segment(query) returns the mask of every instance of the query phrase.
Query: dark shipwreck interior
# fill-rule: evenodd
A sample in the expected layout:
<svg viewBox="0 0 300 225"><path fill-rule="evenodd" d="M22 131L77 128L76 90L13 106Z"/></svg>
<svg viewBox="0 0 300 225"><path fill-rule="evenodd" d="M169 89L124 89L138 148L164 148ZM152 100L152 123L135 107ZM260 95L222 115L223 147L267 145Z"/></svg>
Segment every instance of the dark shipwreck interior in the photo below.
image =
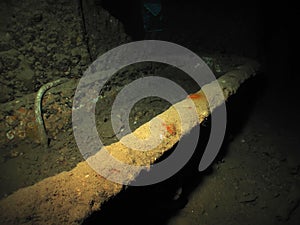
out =
<svg viewBox="0 0 300 225"><path fill-rule="evenodd" d="M260 1L249 1L133 0L0 0L0 220L0 224L80 224L89 225L102 224L193 225L230 224L298 225L300 220L300 133L299 80L297 57L292 54L294 33L300 11L289 2L264 4ZM76 128L72 124L73 99L78 82L90 65L101 55L114 48L131 42L145 40L160 40L183 46L202 58L218 80L230 72L234 73L248 60L254 60L260 67L249 71L256 74L239 83L238 90L226 96L226 131L222 145L215 159L206 170L199 172L198 167L212 130L212 116L207 115L200 125L199 140L191 158L179 171L169 178L154 184L142 186L120 185L94 174L84 163L86 156L79 151L73 132ZM189 76L179 69L159 62L139 62L121 69L106 82L95 103L95 125L104 146L114 146L119 140L112 127L111 112L114 100L123 87L135 80L152 76L164 77L173 81L185 90L191 100L198 101L200 87ZM134 131L155 117L168 110L172 104L164 99L153 96L136 102L129 115L130 128ZM177 147L177 142L153 161L157 163L169 157ZM175 126L164 125L171 138L178 138ZM121 138L128 134L122 129L125 121L119 120Z"/></svg>

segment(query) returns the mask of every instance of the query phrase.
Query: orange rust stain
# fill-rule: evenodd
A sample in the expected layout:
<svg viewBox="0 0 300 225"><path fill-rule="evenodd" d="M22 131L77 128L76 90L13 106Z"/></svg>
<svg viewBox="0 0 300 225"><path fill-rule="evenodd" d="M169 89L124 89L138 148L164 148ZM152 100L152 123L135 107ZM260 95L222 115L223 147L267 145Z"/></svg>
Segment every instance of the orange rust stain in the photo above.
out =
<svg viewBox="0 0 300 225"><path fill-rule="evenodd" d="M168 125L163 123L163 125L166 129L169 134L174 135L176 134L176 128L174 124L170 124Z"/></svg>
<svg viewBox="0 0 300 225"><path fill-rule="evenodd" d="M188 98L193 99L199 99L203 97L203 95L198 93L194 93L196 94L192 94L188 95Z"/></svg>

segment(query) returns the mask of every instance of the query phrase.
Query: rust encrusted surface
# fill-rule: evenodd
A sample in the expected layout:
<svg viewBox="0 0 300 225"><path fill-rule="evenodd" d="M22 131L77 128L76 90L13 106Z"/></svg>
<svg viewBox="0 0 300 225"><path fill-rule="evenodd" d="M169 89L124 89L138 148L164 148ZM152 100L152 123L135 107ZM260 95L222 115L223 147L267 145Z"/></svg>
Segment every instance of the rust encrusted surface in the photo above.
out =
<svg viewBox="0 0 300 225"><path fill-rule="evenodd" d="M0 224L79 224L93 212L99 210L102 204L120 192L123 186L112 182L102 177L98 174L85 162L81 162L75 168L70 171L61 173L43 180L31 186L19 190L0 201L0 210L2 213L0 219ZM209 97L212 103L210 107L212 110L221 104L223 96L215 95L218 82L223 91L225 99L236 92L242 82L256 74L260 66L255 62L249 62L245 64L219 78L217 82L213 82L203 87L207 96L204 96L203 91L190 95L184 100L176 104L179 107L185 107L187 101L193 100L195 102L198 118L193 118L186 124L181 124L179 115L175 109L175 105L156 117L133 132L133 134L141 138L147 138L149 134L149 123L155 119L159 119L161 123L157 123L158 131L164 133L162 142L151 151L135 151L126 147L120 142L114 143L105 148L116 158L127 163L146 166L151 164L157 159L166 151L179 141L181 135L188 134L191 129L206 118L210 113L206 98ZM128 177L128 182L133 181L140 171L135 169ZM89 160L97 159L98 152L95 156L91 156ZM114 173L117 174L121 171L112 171L112 177ZM105 163L110 167L110 162L102 162ZM187 116L189 110L186 110Z"/></svg>

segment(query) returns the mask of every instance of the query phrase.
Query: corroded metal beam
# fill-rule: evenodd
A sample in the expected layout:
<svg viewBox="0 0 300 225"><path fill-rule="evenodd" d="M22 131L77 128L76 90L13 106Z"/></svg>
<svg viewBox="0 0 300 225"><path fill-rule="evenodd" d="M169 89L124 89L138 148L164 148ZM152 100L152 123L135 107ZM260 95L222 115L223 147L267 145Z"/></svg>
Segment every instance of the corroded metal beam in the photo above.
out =
<svg viewBox="0 0 300 225"><path fill-rule="evenodd" d="M86 161L77 164L75 168L70 171L61 173L43 180L31 186L19 190L0 201L0 223L8 225L11 224L81 224L92 213L101 209L102 204L119 193L122 189L123 185L114 183L102 177L91 168ZM179 122L177 113L173 106L161 114L157 116L165 122L161 125L165 126L168 134L162 143L148 153L133 151L119 142L118 142L105 147L112 155L124 160L126 163L134 163L138 165L150 165L178 142L182 134L188 133L192 128L200 123L210 114L211 110L223 103L222 98L213 95L217 82L221 87L224 96L226 100L232 95L236 93L241 84L259 71L259 64L254 61L247 61L246 63L227 73L218 79L218 80L204 86L205 90L211 93L213 97L213 105L208 106L202 90L189 96L195 103L199 119L196 121L192 121L183 128ZM134 131L134 135L140 137L144 135L149 125L149 122ZM128 178L129 182L134 180L140 171L134 171ZM176 104L185 104L186 99ZM118 173L121 171L111 171L112 173Z"/></svg>

